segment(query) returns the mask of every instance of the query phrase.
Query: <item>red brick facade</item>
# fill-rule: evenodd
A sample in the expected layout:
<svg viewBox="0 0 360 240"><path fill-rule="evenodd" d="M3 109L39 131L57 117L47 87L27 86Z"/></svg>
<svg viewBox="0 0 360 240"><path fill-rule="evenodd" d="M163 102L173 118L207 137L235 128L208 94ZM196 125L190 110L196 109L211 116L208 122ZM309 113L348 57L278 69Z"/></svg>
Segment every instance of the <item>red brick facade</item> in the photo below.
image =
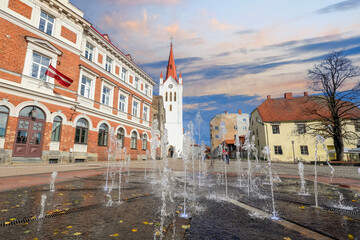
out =
<svg viewBox="0 0 360 240"><path fill-rule="evenodd" d="M9 6L8 4L9 9L10 9L16 12L29 19L31 19L32 9L31 7L24 3L19 0L9 0Z"/></svg>
<svg viewBox="0 0 360 240"><path fill-rule="evenodd" d="M75 45L76 43L77 37L76 33L75 33L67 28L63 26L61 28L61 36L70 41L74 43Z"/></svg>
<svg viewBox="0 0 360 240"><path fill-rule="evenodd" d="M146 126L142 118L144 102L151 107L152 100L139 91L129 85L121 83L120 79L114 79L114 75L108 73L103 69L99 70L99 67L93 67L94 61L91 65L89 60L82 60L80 54L65 45L57 44L44 35L26 30L21 24L10 22L0 17L0 70L0 86L0 106L4 106L9 109L9 113L4 137L0 137L0 149L5 150L6 154L5 158L1 156L2 152L0 151L0 163L11 163L15 144L17 138L19 122L19 111L25 107L35 106L45 113L45 122L41 137L41 161L45 163L50 159L58 158L58 156L71 156L66 158L61 157L61 162L70 162L79 158L88 160L107 161L107 155L108 147L98 145L100 123L105 123L109 129L117 130L120 126L125 129L124 147L128 150L131 159L137 159L141 156L145 156L149 146L151 117ZM55 80L51 83L43 82L29 75L30 67L32 54L29 58L29 44L35 45L36 49L43 48L52 54L45 57L51 57L56 51L49 48L57 48L57 55L54 67L74 81L67 89ZM91 107L82 104L79 97L81 74L83 68L95 75L93 80L94 90ZM89 123L86 145L87 151L76 152L75 135L77 121L81 118L85 118ZM18 0L9 0L9 8L30 19L33 9L28 5ZM60 116L62 120L58 149L54 149L51 137L53 126L53 116ZM112 106L103 106L101 97L104 78L112 87ZM61 24L60 36L76 44L82 38ZM119 91L124 91L129 94L128 99L127 113L119 116ZM138 112L140 113L138 117L131 116L133 96L140 102ZM137 149L130 149L132 131L137 131ZM147 134L147 147L143 151L141 136ZM47 43L45 44L29 43L29 36ZM28 82L39 82L36 89L23 85ZM100 64L103 60L103 55L99 53L97 60ZM115 74L119 74L120 70L119 66L115 66ZM141 72L136 65L131 67L137 71ZM128 82L133 83L131 75ZM40 0L39 4L48 4ZM104 108L111 110L104 112ZM2 159L11 159L4 162Z"/></svg>

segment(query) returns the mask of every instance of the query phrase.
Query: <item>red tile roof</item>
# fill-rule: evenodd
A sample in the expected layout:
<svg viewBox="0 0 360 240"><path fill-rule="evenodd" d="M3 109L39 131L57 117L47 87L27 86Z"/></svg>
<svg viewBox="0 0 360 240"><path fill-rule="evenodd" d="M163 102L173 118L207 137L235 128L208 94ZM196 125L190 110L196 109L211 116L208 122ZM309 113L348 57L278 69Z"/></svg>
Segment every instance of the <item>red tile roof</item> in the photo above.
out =
<svg viewBox="0 0 360 240"><path fill-rule="evenodd" d="M322 115L331 115L323 99L305 94L305 96L301 97L292 97L292 93L286 93L284 98L273 99L269 96L257 109L263 122L300 121L308 121L320 119L319 114L315 114L315 110ZM343 118L360 118L360 109L356 107L348 112ZM349 106L353 104L349 102L344 102Z"/></svg>
<svg viewBox="0 0 360 240"><path fill-rule="evenodd" d="M171 47L169 57L166 76L164 83L165 83L166 80L171 76L179 83L177 78L176 67L174 59L173 51L172 47L172 43L171 42Z"/></svg>

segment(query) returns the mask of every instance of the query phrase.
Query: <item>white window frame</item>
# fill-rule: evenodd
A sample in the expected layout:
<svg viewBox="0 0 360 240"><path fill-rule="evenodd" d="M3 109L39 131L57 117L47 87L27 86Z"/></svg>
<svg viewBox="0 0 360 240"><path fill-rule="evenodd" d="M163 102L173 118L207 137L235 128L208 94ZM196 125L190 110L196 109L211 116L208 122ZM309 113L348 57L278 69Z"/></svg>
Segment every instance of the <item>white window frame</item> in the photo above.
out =
<svg viewBox="0 0 360 240"><path fill-rule="evenodd" d="M45 45L50 44L48 41L31 37L26 37L27 42L27 48L25 58L25 62L23 71L23 75L28 76L34 79L36 79L40 81L44 81L39 79L31 77L32 67L32 62L33 52L35 52L45 56L51 59L50 64L56 68L57 64L57 57L63 53L59 50L50 45L48 45L54 49L47 48ZM51 83L49 84L54 84L54 78L47 77L46 82Z"/></svg>
<svg viewBox="0 0 360 240"><path fill-rule="evenodd" d="M92 82L90 96L88 99L94 100L95 95L95 91L96 79L99 75L98 75L90 70L81 65L80 66L80 73L79 82L78 91L78 95L84 98L88 98L86 97L81 95L81 85L82 77L84 76L89 79L93 81Z"/></svg>
<svg viewBox="0 0 360 240"><path fill-rule="evenodd" d="M93 44L86 40L85 45L84 57L89 60L93 62L94 62L95 58L95 46ZM87 46L88 44L93 47L92 52L91 59L87 57L86 58L86 53L88 48Z"/></svg>
<svg viewBox="0 0 360 240"><path fill-rule="evenodd" d="M122 67L121 66L120 78L122 81L127 82L128 70L126 68ZM123 72L125 69L126 72L125 73Z"/></svg>
<svg viewBox="0 0 360 240"><path fill-rule="evenodd" d="M41 31L51 36L54 36L55 28L55 24L56 18L52 16L52 15L45 11L41 10L39 16L38 29ZM42 18L41 13L43 13L47 15L47 16L53 18L54 20L52 24L48 19L47 19ZM45 23L44 31L41 30L40 27L40 23L42 19L44 19ZM51 23L52 25L51 33L50 34L46 31L48 27L48 24Z"/></svg>
<svg viewBox="0 0 360 240"><path fill-rule="evenodd" d="M105 62L105 70L110 73L112 73L113 68L112 66L114 62L114 60L110 57L106 55ZM111 61L108 61L109 60Z"/></svg>
<svg viewBox="0 0 360 240"><path fill-rule="evenodd" d="M39 80L41 80L47 82L48 78L48 77L45 73L51 63L51 58L43 54L33 51L31 62L31 67L30 76ZM33 66L36 65L38 66L38 70L36 74L36 76L32 76L33 70ZM49 59L48 60L49 64L48 66L44 65L41 63L43 58ZM39 63L34 61L34 55L36 54L40 56L40 61ZM41 70L43 69L45 70L44 75L44 79L42 79L40 78Z"/></svg>
<svg viewBox="0 0 360 240"><path fill-rule="evenodd" d="M145 95L148 96L149 96L149 85L145 83L144 86Z"/></svg>
<svg viewBox="0 0 360 240"><path fill-rule="evenodd" d="M139 117L140 111L139 112L140 108L140 102L134 99L132 105L132 115L136 117ZM134 105L136 102L137 106L136 111L135 110Z"/></svg>
<svg viewBox="0 0 360 240"><path fill-rule="evenodd" d="M111 100L112 92L112 88L110 87L105 84L102 87L101 99L101 103L108 106L112 106ZM109 91L108 94L105 94L105 89ZM105 95L105 99L104 101L104 97ZM108 101L108 102L106 101L107 99Z"/></svg>
<svg viewBox="0 0 360 240"><path fill-rule="evenodd" d="M126 94L121 93L123 92L119 92L119 111L123 112L127 113L127 106L128 104L127 105L128 101L128 95ZM123 96L125 97L124 107L124 111L121 110L120 107L120 97Z"/></svg>
<svg viewBox="0 0 360 240"><path fill-rule="evenodd" d="M148 121L149 121L149 117L150 107L149 106L144 104L143 109L143 120ZM145 109L147 109L147 111L146 116L145 116L144 112L145 114Z"/></svg>
<svg viewBox="0 0 360 240"><path fill-rule="evenodd" d="M140 81L138 77L134 76L134 85L135 89L139 89L139 87Z"/></svg>
<svg viewBox="0 0 360 240"><path fill-rule="evenodd" d="M82 75L79 83L80 86L78 87L80 88L79 91L79 95L86 98L91 99L92 95L93 95L92 91L92 87L94 84L93 80L87 76L86 75ZM90 80L89 96L82 95L81 92L82 85L84 85L83 82L83 78L85 78L89 80ZM86 83L85 86L86 88ZM85 90L84 93L86 92Z"/></svg>

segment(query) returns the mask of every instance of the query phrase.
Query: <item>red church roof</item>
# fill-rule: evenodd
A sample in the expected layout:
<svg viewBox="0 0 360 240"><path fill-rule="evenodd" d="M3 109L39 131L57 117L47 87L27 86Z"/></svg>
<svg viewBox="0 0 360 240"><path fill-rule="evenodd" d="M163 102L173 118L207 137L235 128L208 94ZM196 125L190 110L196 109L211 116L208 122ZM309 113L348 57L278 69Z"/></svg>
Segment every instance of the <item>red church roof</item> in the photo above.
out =
<svg viewBox="0 0 360 240"><path fill-rule="evenodd" d="M172 43L171 42L171 47L169 57L166 76L164 83L170 76L172 77L178 82L176 71L176 67L174 59L173 51L172 47Z"/></svg>
<svg viewBox="0 0 360 240"><path fill-rule="evenodd" d="M318 97L314 97L308 96L306 92L303 97L292 97L292 93L285 93L283 98L272 99L270 96L259 106L258 105L257 109L263 122L270 122L293 121L308 121L320 119L320 117L314 112L316 111L322 115L330 115L329 111L324 100ZM354 106L354 108L346 113L343 118L360 118L360 109ZM351 107L352 103L348 102L344 102L347 108Z"/></svg>

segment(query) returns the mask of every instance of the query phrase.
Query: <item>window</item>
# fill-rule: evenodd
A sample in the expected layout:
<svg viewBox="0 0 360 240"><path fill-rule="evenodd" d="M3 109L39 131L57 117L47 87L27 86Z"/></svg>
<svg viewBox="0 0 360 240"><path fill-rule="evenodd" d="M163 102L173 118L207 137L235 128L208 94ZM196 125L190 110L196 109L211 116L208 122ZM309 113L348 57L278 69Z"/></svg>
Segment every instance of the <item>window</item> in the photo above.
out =
<svg viewBox="0 0 360 240"><path fill-rule="evenodd" d="M131 149L137 149L137 134L134 130L134 132L132 132L131 137Z"/></svg>
<svg viewBox="0 0 360 240"><path fill-rule="evenodd" d="M243 126L243 130L247 130L247 127L245 126Z"/></svg>
<svg viewBox="0 0 360 240"><path fill-rule="evenodd" d="M62 118L58 116L56 116L53 121L53 123L51 135L51 141L55 141L58 142L60 141L61 127L62 122Z"/></svg>
<svg viewBox="0 0 360 240"><path fill-rule="evenodd" d="M237 130L239 128L236 126L234 126L234 130Z"/></svg>
<svg viewBox="0 0 360 240"><path fill-rule="evenodd" d="M142 150L146 150L147 148L147 136L148 135L144 134L142 136Z"/></svg>
<svg viewBox="0 0 360 240"><path fill-rule="evenodd" d="M47 72L48 67L50 64L50 58L44 56L37 53L33 52L32 63L31 72L31 76L38 79L46 81L47 77L45 74L46 70Z"/></svg>
<svg viewBox="0 0 360 240"><path fill-rule="evenodd" d="M107 56L106 59L105 70L111 73L112 65L112 59Z"/></svg>
<svg viewBox="0 0 360 240"><path fill-rule="evenodd" d="M125 108L126 104L126 97L124 95L120 94L119 101L119 110L123 112L125 112L126 106Z"/></svg>
<svg viewBox="0 0 360 240"><path fill-rule="evenodd" d="M76 124L75 141L75 143L83 144L87 144L88 130L88 122L86 119L82 118L81 119L80 118Z"/></svg>
<svg viewBox="0 0 360 240"><path fill-rule="evenodd" d="M103 104L110 106L111 93L111 89L104 86L103 85L102 101Z"/></svg>
<svg viewBox="0 0 360 240"><path fill-rule="evenodd" d="M121 80L126 81L127 75L127 70L124 68L122 68L121 77L120 76Z"/></svg>
<svg viewBox="0 0 360 240"><path fill-rule="evenodd" d="M47 14L48 13L42 12L41 11L39 26L39 30L40 30L50 35L52 35L54 23L54 18Z"/></svg>
<svg viewBox="0 0 360 240"><path fill-rule="evenodd" d="M81 84L80 89L80 95L85 97L87 98L91 98L91 90L92 80L84 76L82 76Z"/></svg>
<svg viewBox="0 0 360 240"><path fill-rule="evenodd" d="M219 135L215 135L215 139L220 139Z"/></svg>
<svg viewBox="0 0 360 240"><path fill-rule="evenodd" d="M297 130L298 134L302 134L306 133L306 128L305 124L297 124Z"/></svg>
<svg viewBox="0 0 360 240"><path fill-rule="evenodd" d="M134 116L138 116L138 107L139 103L135 101L133 103L132 115Z"/></svg>
<svg viewBox="0 0 360 240"><path fill-rule="evenodd" d="M93 44L92 46L89 42L86 42L85 55L85 57L91 61L93 61L94 48Z"/></svg>
<svg viewBox="0 0 360 240"><path fill-rule="evenodd" d="M360 121L359 120L355 122L355 130L356 132L360 132Z"/></svg>
<svg viewBox="0 0 360 240"><path fill-rule="evenodd" d="M280 132L279 125L272 125L273 134L280 134Z"/></svg>
<svg viewBox="0 0 360 240"><path fill-rule="evenodd" d="M256 129L256 137L258 137L259 136L258 131L258 129Z"/></svg>
<svg viewBox="0 0 360 240"><path fill-rule="evenodd" d="M174 92L174 101L176 101L176 92Z"/></svg>
<svg viewBox="0 0 360 240"><path fill-rule="evenodd" d="M165 95L165 101L168 101L168 92L166 92Z"/></svg>
<svg viewBox="0 0 360 240"><path fill-rule="evenodd" d="M100 125L98 139L98 145L101 146L107 146L108 138L108 126L104 123Z"/></svg>
<svg viewBox="0 0 360 240"><path fill-rule="evenodd" d="M5 137L6 130L7 126L7 123L9 114L9 110L8 108L4 106L0 106L0 137Z"/></svg>
<svg viewBox="0 0 360 240"><path fill-rule="evenodd" d="M246 118L243 118L243 122L246 122Z"/></svg>
<svg viewBox="0 0 360 240"><path fill-rule="evenodd" d="M136 76L134 82L134 86L137 90L139 87L139 80Z"/></svg>
<svg viewBox="0 0 360 240"><path fill-rule="evenodd" d="M170 92L170 101L172 101L172 92Z"/></svg>
<svg viewBox="0 0 360 240"><path fill-rule="evenodd" d="M147 84L145 84L145 95L147 95L148 97L149 93L149 85Z"/></svg>
<svg viewBox="0 0 360 240"><path fill-rule="evenodd" d="M172 105L170 103L169 107L169 111L172 111Z"/></svg>
<svg viewBox="0 0 360 240"><path fill-rule="evenodd" d="M301 146L300 147L301 155L309 155L308 152L308 146L307 145L303 145Z"/></svg>
<svg viewBox="0 0 360 240"><path fill-rule="evenodd" d="M215 126L215 130L218 130L218 126Z"/></svg>
<svg viewBox="0 0 360 240"><path fill-rule="evenodd" d="M119 128L117 132L117 137L120 143L120 148L123 148L124 147L125 135L125 130L123 128Z"/></svg>
<svg viewBox="0 0 360 240"><path fill-rule="evenodd" d="M143 119L147 121L148 119L148 107L144 106L143 113Z"/></svg>
<svg viewBox="0 0 360 240"><path fill-rule="evenodd" d="M283 154L281 146L274 146L275 155L282 155Z"/></svg>

